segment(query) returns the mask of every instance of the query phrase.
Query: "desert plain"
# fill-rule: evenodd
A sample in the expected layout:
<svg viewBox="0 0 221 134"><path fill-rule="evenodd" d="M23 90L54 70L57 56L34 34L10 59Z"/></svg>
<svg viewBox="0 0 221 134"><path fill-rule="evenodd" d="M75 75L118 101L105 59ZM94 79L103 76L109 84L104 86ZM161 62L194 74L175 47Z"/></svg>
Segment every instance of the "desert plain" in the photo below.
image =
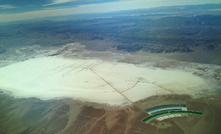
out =
<svg viewBox="0 0 221 134"><path fill-rule="evenodd" d="M220 102L219 82L218 77L214 75L220 67L215 65L183 62L162 58L160 55L148 54L140 52L132 54L123 52L111 51L94 51L86 50L82 44L78 43L72 43L59 47L55 47L37 55L32 56L25 60L18 62L10 63L5 62L5 66L0 68L0 76L1 100L0 106L1 108L1 133L75 133L73 134L92 133L120 133L148 133L152 134L156 133L160 134L179 133L183 134L190 133L207 133L220 131L219 127L210 123L217 124L220 118L219 114L221 105ZM201 111L205 114L201 117L191 116L180 118L173 118L161 121L153 121L147 124L140 121L149 115L143 109L163 104L186 104L188 110ZM15 49L15 52L20 53L26 48ZM206 128L201 126L211 126Z"/></svg>

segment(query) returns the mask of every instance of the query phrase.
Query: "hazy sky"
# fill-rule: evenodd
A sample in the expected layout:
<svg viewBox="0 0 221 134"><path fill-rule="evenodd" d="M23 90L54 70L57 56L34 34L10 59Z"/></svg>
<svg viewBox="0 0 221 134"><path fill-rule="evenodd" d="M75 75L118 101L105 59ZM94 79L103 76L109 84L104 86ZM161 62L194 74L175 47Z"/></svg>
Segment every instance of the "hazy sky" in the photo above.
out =
<svg viewBox="0 0 221 134"><path fill-rule="evenodd" d="M212 3L220 3L221 1L219 0L0 0L0 22L7 22L21 20L29 19L46 17L55 16L69 15L73 14L92 13L98 13L114 11L133 9L146 8L163 6L184 5L192 5Z"/></svg>

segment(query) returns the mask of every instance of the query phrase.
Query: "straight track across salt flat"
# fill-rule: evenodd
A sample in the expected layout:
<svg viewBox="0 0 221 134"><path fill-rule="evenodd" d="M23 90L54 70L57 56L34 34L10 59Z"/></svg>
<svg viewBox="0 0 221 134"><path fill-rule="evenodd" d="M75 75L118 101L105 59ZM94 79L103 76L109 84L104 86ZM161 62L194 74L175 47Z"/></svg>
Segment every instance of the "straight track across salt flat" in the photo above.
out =
<svg viewBox="0 0 221 134"><path fill-rule="evenodd" d="M36 97L42 99L67 98L71 98L83 101L101 103L105 103L111 105L128 105L145 98L156 95L177 94L195 94L205 89L207 84L202 78L192 75L192 73L179 70L165 70L157 68L140 67L133 64L129 64L117 62L111 62L99 60L79 59L68 59L56 57L44 57L40 58L32 59L0 68L0 89L11 92L14 96L23 97Z"/></svg>

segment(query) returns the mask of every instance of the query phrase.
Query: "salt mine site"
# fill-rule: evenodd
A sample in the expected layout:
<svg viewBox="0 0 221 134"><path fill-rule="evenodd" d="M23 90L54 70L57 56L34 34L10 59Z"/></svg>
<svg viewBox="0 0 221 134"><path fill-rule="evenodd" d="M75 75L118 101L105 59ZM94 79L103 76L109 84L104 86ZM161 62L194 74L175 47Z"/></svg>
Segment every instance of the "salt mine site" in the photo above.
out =
<svg viewBox="0 0 221 134"><path fill-rule="evenodd" d="M105 61L101 59L89 59L73 57L68 57L63 55L59 55L46 57L32 58L22 62L16 63L0 68L0 75L5 77L0 77L1 85L0 83L0 88L11 93L13 96L26 98L35 97L44 100L58 98L71 98L85 102L93 102L111 105L129 105L134 102L144 99L151 96L174 94L186 94L194 96L201 93L206 89L210 88L208 82L202 78L193 74L193 72L190 72L179 69L171 70L173 69L164 69L153 67L148 67L142 64L138 65L113 61ZM71 49L77 49L69 44L69 52ZM65 55L70 54L70 53L66 51Z"/></svg>

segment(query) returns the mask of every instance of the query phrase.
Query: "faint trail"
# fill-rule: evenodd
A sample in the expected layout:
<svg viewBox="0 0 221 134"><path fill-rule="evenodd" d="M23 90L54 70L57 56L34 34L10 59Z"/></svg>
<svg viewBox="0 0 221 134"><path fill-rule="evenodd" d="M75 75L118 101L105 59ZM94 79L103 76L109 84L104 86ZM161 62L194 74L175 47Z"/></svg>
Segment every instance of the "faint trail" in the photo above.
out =
<svg viewBox="0 0 221 134"><path fill-rule="evenodd" d="M104 79L91 69L90 69L93 73L101 79L108 85L114 89L114 90L120 94L125 98L132 104L134 103L130 100L124 95L120 92L108 82Z"/></svg>
<svg viewBox="0 0 221 134"><path fill-rule="evenodd" d="M85 61L84 63L79 65L80 66L75 67L67 72L63 73L62 76L63 78L64 76L64 75L72 71L86 63Z"/></svg>
<svg viewBox="0 0 221 134"><path fill-rule="evenodd" d="M130 100L124 95L120 92L108 82L104 79L91 69L90 69L93 73L101 79L108 85L114 89L114 90L120 94L125 98L135 107L139 109L146 114L147 114L144 110L140 108L134 103Z"/></svg>
<svg viewBox="0 0 221 134"><path fill-rule="evenodd" d="M158 134L158 125L157 127L156 134Z"/></svg>
<svg viewBox="0 0 221 134"><path fill-rule="evenodd" d="M153 82L150 84L152 84L165 90L170 92L174 94L176 94L176 93L170 90L158 85Z"/></svg>
<svg viewBox="0 0 221 134"><path fill-rule="evenodd" d="M69 66L65 67L51 75L50 76L50 77L66 69L76 64L75 62L74 64L72 64Z"/></svg>
<svg viewBox="0 0 221 134"><path fill-rule="evenodd" d="M94 68L96 66L100 64L101 63L96 63L98 64L89 64L92 66L90 68ZM89 67L87 67L86 70L89 69Z"/></svg>
<svg viewBox="0 0 221 134"><path fill-rule="evenodd" d="M81 114L78 115L81 116L91 119L89 118L97 120L94 122L89 122L83 121L79 119L76 118L75 120L77 120L86 124L91 124L92 125L93 123L93 126L98 126L102 128L104 127L95 123L99 121L101 121L108 122L104 120L101 119L108 113L104 114L102 117L98 118L95 118L90 116L86 116ZM145 129L138 129L135 127L129 127L133 129L135 129L131 131L137 130L141 130L145 131ZM127 127L127 125L123 125L119 123L115 123L115 124L120 126L123 127ZM117 131L121 132L123 132L116 129L110 128ZM153 131L147 131L149 132L156 133ZM68 117L64 117L62 118L66 118Z"/></svg>
<svg viewBox="0 0 221 134"><path fill-rule="evenodd" d="M139 83L142 78L139 78L137 81L132 87L125 90L120 93L122 93L127 91L133 88Z"/></svg>
<svg viewBox="0 0 221 134"><path fill-rule="evenodd" d="M86 124L91 124L89 125L97 126L101 128L105 128L105 126L103 126L96 124L84 121L78 119L74 119L77 120ZM76 130L71 133L73 134L77 133L75 132L77 131L83 127L85 126L82 126ZM123 132L116 129L111 128L111 129L119 132L121 133ZM101 130L101 129L100 128L100 130ZM87 133L88 133L88 132L87 131Z"/></svg>
<svg viewBox="0 0 221 134"><path fill-rule="evenodd" d="M75 73L75 74L79 73L84 70L86 70L92 65L94 64L91 64L86 67L82 69Z"/></svg>
<svg viewBox="0 0 221 134"><path fill-rule="evenodd" d="M98 118L93 117L89 116L86 116L82 114L78 114L78 116L80 116L85 117L89 119L93 119L97 121L93 122L84 121L81 119L76 118L75 120L78 121L82 122L81 123L93 125L91 126L92 128L97 126L98 127L103 128L106 126L103 126L96 124L98 121L102 121L107 122L108 120L101 119L107 116L106 115L109 113L105 113L105 114ZM119 132L120 133L124 133L124 131L126 131L128 129L127 124L121 125L123 124L117 123L114 124L121 126L121 127L125 127L127 128L123 131L120 131L116 129L112 128L111 129ZM134 129L129 131L137 131L135 130L141 131L145 131L145 129L138 129L135 127L131 127L130 125L130 129ZM80 130L81 129L83 128L81 127L78 128L72 132L73 134ZM64 110L60 110L56 109L56 110L53 111L62 111ZM67 116L61 118L65 118L69 119L69 117L65 117ZM156 133L153 131L147 131L149 132ZM57 115L59 119L60 116ZM87 133L89 132L91 131L87 131ZM68 111L63 111L66 112ZM135 116L134 117L135 119Z"/></svg>
<svg viewBox="0 0 221 134"><path fill-rule="evenodd" d="M114 65L109 68L110 69L118 65L116 62Z"/></svg>
<svg viewBox="0 0 221 134"><path fill-rule="evenodd" d="M65 65L67 63L64 64L53 69L54 70L55 70Z"/></svg>

